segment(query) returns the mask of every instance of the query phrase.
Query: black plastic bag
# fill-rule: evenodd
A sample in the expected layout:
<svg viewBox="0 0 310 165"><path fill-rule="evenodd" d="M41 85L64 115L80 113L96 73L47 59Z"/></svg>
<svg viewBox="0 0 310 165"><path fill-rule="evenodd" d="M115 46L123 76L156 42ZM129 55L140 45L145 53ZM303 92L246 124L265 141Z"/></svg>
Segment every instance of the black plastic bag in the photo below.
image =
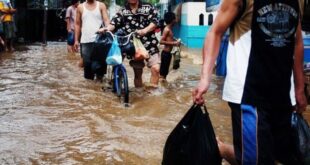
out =
<svg viewBox="0 0 310 165"><path fill-rule="evenodd" d="M132 38L129 38L129 42L127 42L128 38L123 36L126 36L126 34L122 29L118 29L115 34L118 36L118 40L122 55L128 57L126 58L130 60L135 58L134 57L136 51L133 43Z"/></svg>
<svg viewBox="0 0 310 165"><path fill-rule="evenodd" d="M220 156L219 150L215 136L214 130L207 111L206 106L203 112L200 105L193 105L186 114L183 118L177 125L168 137L164 149L162 165L220 165L222 160Z"/></svg>
<svg viewBox="0 0 310 165"><path fill-rule="evenodd" d="M101 34L97 34L94 45L94 48L92 54L92 60L103 62L105 63L106 58L109 51L112 45L113 39L113 37L108 33L99 33Z"/></svg>
<svg viewBox="0 0 310 165"><path fill-rule="evenodd" d="M292 119L291 123L293 130L293 135L295 147L299 159L302 160L303 164L310 164L310 131L309 126L306 120L299 114L294 112L292 115Z"/></svg>

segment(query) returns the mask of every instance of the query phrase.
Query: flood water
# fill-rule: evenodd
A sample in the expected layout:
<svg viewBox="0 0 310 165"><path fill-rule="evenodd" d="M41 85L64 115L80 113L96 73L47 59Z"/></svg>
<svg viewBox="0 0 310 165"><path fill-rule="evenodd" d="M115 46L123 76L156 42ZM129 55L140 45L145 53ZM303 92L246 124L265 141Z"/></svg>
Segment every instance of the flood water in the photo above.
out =
<svg viewBox="0 0 310 165"><path fill-rule="evenodd" d="M65 44L50 43L46 48L39 45L30 45L16 52L0 54L0 164L98 164L119 165L123 164L130 165L161 165L163 146L168 135L192 104L191 91L199 79L200 65L195 64L201 57L192 58L188 51L183 54L187 57L182 58L181 69L171 72L168 76L168 83L152 93L145 90L137 90L133 88L132 69L127 67L130 86L130 107L126 108L122 105L116 95L107 90L103 91L100 83L83 79L83 70L77 66L79 55L67 54ZM207 106L217 134L224 142L232 143L230 113L226 104L220 98L223 80L214 76L212 85L206 97L208 101ZM144 81L148 82L150 73L147 67L144 72Z"/></svg>

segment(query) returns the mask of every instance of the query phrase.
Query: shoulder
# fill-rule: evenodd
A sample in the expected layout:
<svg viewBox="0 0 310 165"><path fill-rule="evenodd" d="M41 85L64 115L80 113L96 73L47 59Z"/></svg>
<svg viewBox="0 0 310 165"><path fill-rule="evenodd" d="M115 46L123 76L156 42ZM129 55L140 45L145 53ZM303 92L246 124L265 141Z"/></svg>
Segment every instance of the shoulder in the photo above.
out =
<svg viewBox="0 0 310 165"><path fill-rule="evenodd" d="M163 33L166 33L167 34L171 32L171 29L170 28L166 26L163 31Z"/></svg>
<svg viewBox="0 0 310 165"><path fill-rule="evenodd" d="M225 8L223 9L230 8L239 8L246 4L243 4L243 1L245 1L245 3L248 3L246 2L250 0L224 0L223 1L221 5L222 9Z"/></svg>
<svg viewBox="0 0 310 165"><path fill-rule="evenodd" d="M78 12L82 12L84 3L82 3L78 5L77 10Z"/></svg>
<svg viewBox="0 0 310 165"><path fill-rule="evenodd" d="M68 10L72 10L72 6L70 6L66 9Z"/></svg>
<svg viewBox="0 0 310 165"><path fill-rule="evenodd" d="M105 3L97 1L99 2L99 4L100 8L105 9L106 9L106 7Z"/></svg>

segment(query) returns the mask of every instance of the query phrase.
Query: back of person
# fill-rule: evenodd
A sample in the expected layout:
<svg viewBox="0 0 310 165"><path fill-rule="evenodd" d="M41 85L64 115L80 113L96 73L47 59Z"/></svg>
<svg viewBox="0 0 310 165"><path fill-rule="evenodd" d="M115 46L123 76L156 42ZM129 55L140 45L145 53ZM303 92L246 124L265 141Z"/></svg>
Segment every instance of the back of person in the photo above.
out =
<svg viewBox="0 0 310 165"><path fill-rule="evenodd" d="M223 95L223 99L227 101L241 103L239 102L255 105L271 104L286 105L296 104L294 98L290 98L289 91L294 92L291 87L291 82L294 52L295 34L299 17L299 6L298 1L284 0L280 3L270 4L274 1L266 0L259 1L251 0L247 0L246 9L240 20L236 22L231 32L227 58L227 66L228 74L226 77ZM232 70L237 71L232 76ZM252 20L256 20L253 24Z"/></svg>
<svg viewBox="0 0 310 165"><path fill-rule="evenodd" d="M100 10L99 6L99 2L96 1L96 7L92 10L87 9L86 6L86 2L82 3L83 7L82 20L82 23L83 21L81 30L82 34L81 39L81 43L89 43L94 42L96 37L96 33L103 24L102 16Z"/></svg>

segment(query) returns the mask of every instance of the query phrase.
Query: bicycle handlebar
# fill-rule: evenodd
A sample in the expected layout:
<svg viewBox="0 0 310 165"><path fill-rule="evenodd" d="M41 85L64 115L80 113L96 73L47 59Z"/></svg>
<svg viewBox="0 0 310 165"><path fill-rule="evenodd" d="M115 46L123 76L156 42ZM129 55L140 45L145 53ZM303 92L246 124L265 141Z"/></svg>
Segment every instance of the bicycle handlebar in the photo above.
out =
<svg viewBox="0 0 310 165"><path fill-rule="evenodd" d="M119 36L114 34L110 31L106 31L106 33L109 33L112 37L114 39L118 37L121 38L127 38L126 42L121 44L123 45L127 45L129 43L130 39L133 34L136 34L136 32L132 32L129 34L125 36Z"/></svg>

